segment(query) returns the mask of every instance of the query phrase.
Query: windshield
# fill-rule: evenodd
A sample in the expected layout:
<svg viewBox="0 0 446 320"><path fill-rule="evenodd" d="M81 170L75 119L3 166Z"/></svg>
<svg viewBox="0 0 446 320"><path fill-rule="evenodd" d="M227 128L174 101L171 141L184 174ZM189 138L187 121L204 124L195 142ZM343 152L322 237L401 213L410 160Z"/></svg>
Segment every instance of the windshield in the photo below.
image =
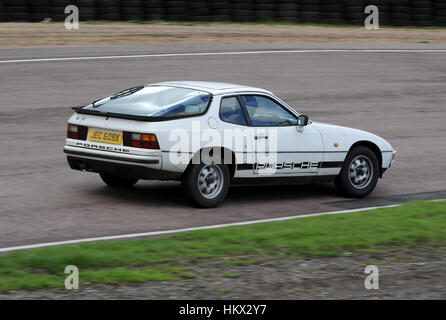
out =
<svg viewBox="0 0 446 320"><path fill-rule="evenodd" d="M110 97L98 100L83 108L85 110L92 110L107 113L113 113L137 116L159 117L178 116L184 116L204 113L206 110L211 98L211 94L206 92L191 89L163 86L141 86L124 90Z"/></svg>

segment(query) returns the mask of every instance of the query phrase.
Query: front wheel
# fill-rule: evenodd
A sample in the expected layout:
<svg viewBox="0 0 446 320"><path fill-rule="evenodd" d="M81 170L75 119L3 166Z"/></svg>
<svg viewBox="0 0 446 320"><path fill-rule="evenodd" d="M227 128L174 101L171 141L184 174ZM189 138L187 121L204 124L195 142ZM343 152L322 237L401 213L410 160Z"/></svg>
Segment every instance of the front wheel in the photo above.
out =
<svg viewBox="0 0 446 320"><path fill-rule="evenodd" d="M373 191L378 181L379 169L379 164L376 156L372 150L364 146L359 146L348 153L340 173L336 179L335 184L340 191L347 196L358 198L365 197Z"/></svg>
<svg viewBox="0 0 446 320"><path fill-rule="evenodd" d="M126 188L130 187L137 183L139 179L135 178L131 178L121 177L113 175L100 173L101 178L107 185L111 187Z"/></svg>
<svg viewBox="0 0 446 320"><path fill-rule="evenodd" d="M199 207L206 208L215 207L225 198L228 191L229 185L230 174L227 166L222 164L206 164L203 163L195 165L191 165L185 173L182 182L183 189L189 198Z"/></svg>

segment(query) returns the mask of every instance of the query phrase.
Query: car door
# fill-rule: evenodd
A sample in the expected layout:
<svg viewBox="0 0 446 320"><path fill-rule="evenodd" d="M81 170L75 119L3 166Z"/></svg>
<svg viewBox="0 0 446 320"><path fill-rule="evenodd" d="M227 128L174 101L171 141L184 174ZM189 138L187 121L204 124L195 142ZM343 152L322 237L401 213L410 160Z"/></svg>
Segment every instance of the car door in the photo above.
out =
<svg viewBox="0 0 446 320"><path fill-rule="evenodd" d="M276 100L269 96L263 95L241 95L240 98L246 111L249 124L254 130L254 143L256 146L256 163L254 167L254 174L258 175L275 176L306 176L317 175L323 156L323 144L321 136L318 130L309 123L307 126L301 127L297 126L297 116Z"/></svg>
<svg viewBox="0 0 446 320"><path fill-rule="evenodd" d="M253 175L252 169L255 162L255 156L251 151L252 148L250 147L253 135L252 129L249 125L247 118L246 112L242 107L240 99L237 95L222 96L220 101L219 116L221 123L220 127L222 135L223 146L229 150L233 151L236 158L237 168L236 177L252 177Z"/></svg>

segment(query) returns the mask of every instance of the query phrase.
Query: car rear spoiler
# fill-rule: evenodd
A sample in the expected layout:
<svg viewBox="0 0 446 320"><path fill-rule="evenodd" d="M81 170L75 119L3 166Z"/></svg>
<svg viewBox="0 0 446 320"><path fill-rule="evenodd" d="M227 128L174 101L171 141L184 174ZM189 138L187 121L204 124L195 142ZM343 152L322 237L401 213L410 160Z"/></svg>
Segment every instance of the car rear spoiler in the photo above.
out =
<svg viewBox="0 0 446 320"><path fill-rule="evenodd" d="M76 107L72 107L71 109L80 114L85 114L101 116L108 118L112 117L113 118L119 118L138 121L151 122L156 122L172 120L186 118L195 117L203 115L204 113L197 114L183 115L172 116L158 117L147 116L131 115L116 113L106 112L102 112L95 110L88 109L84 109L85 106L78 106Z"/></svg>

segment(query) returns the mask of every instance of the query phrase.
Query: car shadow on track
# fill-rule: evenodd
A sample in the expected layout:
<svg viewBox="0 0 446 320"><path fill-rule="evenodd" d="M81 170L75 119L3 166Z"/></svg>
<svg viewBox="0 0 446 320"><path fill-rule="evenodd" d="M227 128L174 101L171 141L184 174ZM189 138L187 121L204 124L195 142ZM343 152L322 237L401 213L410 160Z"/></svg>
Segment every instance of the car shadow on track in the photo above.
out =
<svg viewBox="0 0 446 320"><path fill-rule="evenodd" d="M254 204L299 200L307 200L316 199L320 202L322 198L329 198L338 197L339 195L332 184L315 184L313 185L290 185L268 186L231 186L225 199L220 207L242 204ZM177 207L192 206L190 202L184 194L180 183L174 182L141 182L131 188L125 189L117 189L104 186L88 189L88 195L111 199L121 202L127 202L138 205L146 205L168 207Z"/></svg>
<svg viewBox="0 0 446 320"><path fill-rule="evenodd" d="M337 196L337 192L335 188L332 184L314 184L310 185L289 185L267 186L234 186L230 188L227 197L225 201L232 203L255 202L266 202L270 203L276 201L305 200L317 199L320 200L321 198Z"/></svg>

